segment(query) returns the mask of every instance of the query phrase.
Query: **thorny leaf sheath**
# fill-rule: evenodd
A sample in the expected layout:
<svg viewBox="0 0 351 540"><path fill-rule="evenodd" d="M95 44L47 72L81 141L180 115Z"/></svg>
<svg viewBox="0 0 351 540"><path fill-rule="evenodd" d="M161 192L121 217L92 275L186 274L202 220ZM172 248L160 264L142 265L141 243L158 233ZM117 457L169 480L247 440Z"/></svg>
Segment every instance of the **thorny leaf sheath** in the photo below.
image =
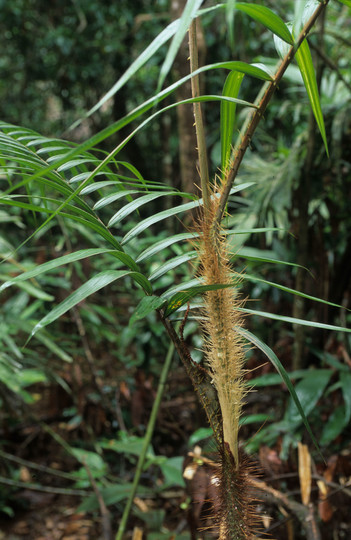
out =
<svg viewBox="0 0 351 540"><path fill-rule="evenodd" d="M220 540L245 540L251 538L254 516L247 462L239 452L239 421L247 388L244 384L244 344L241 336L235 329L242 326L243 315L237 308L243 305L238 296L239 275L233 280L233 272L229 262L229 253L226 239L216 217L220 197L211 197L211 203L199 224L200 234L199 256L200 262L200 276L206 286L218 283L232 285L231 287L206 292L204 296L203 321L202 325L205 338L205 364L210 374L218 399L222 424L219 452L220 461L218 479L219 512L214 521L218 527ZM213 187L213 192L221 191L221 185Z"/></svg>
<svg viewBox="0 0 351 540"><path fill-rule="evenodd" d="M211 197L211 206L201 226L202 231L199 256L200 260L201 276L206 286L217 283L234 285L230 287L206 292L204 298L204 316L203 328L205 336L205 348L206 364L211 374L214 386L218 394L223 424L223 443L227 444L234 460L235 469L239 468L238 438L239 422L244 396L247 390L244 386L243 377L244 348L241 336L236 332L235 327L242 326L242 315L236 308L243 304L238 298L237 288L238 282L233 284L233 274L229 264L228 250L225 237L220 226L216 223L215 218L219 198Z"/></svg>

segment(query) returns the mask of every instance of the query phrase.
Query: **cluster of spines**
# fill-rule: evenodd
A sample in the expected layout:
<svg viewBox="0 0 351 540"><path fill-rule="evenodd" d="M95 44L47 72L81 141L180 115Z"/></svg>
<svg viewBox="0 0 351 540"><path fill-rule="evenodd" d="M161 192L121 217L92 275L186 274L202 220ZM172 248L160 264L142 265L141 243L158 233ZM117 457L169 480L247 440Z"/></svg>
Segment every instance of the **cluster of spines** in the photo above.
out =
<svg viewBox="0 0 351 540"><path fill-rule="evenodd" d="M214 521L219 530L219 540L246 540L252 537L252 525L254 521L253 501L250 494L249 471L245 458L243 459L239 451L239 421L247 388L244 383L244 348L242 339L236 328L242 325L242 313L237 309L243 304L238 298L238 287L239 277L235 278L229 262L229 254L225 236L220 225L216 220L218 197L212 196L212 206L208 208L200 225L200 275L205 285L221 284L227 287L206 292L204 296L203 327L205 338L205 363L210 375L218 397L222 427L219 442L216 436L219 449L220 463L217 480L219 503Z"/></svg>
<svg viewBox="0 0 351 540"><path fill-rule="evenodd" d="M235 466L238 467L238 438L239 422L244 396L246 392L243 377L244 350L241 338L235 329L242 324L242 315L237 309L241 303L238 299L232 271L230 267L226 240L219 225L215 221L217 197L212 197L213 205L208 211L201 226L201 239L200 254L201 276L205 285L221 284L229 287L206 292L204 299L204 312L203 325L205 337L205 344L206 364L212 376L213 384L216 389L220 406L223 425L223 440L229 447L234 459Z"/></svg>

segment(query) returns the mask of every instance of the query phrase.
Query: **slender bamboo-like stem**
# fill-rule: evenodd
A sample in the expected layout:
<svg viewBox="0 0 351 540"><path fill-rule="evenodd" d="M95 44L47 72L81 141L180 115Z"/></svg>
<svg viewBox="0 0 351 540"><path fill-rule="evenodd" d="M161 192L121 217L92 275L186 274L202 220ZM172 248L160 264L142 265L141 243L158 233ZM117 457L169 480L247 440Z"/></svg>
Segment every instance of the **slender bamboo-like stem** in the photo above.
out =
<svg viewBox="0 0 351 540"><path fill-rule="evenodd" d="M323 0L314 12L303 28L295 44L290 49L285 57L282 61L272 81L268 85L266 90L259 104L258 108L251 113L251 117L245 131L241 136L241 140L234 150L234 155L231 166L228 171L227 176L224 181L225 185L221 195L216 215L216 221L219 223L222 219L231 189L246 151L250 143L254 133L274 93L286 70L292 61L296 52L320 15L326 7L330 0Z"/></svg>
<svg viewBox="0 0 351 540"><path fill-rule="evenodd" d="M199 162L201 188L204 205L203 204L205 216L210 206L210 190L207 152L204 127L201 106L201 102L195 102L193 105L198 152ZM198 54L196 32L196 19L193 20L189 29L189 39L190 69L192 73L198 69ZM195 98L200 96L199 76L198 75L191 78L192 97Z"/></svg>
<svg viewBox="0 0 351 540"><path fill-rule="evenodd" d="M147 451L151 441L154 430L157 417L171 364L175 346L171 340L162 370L158 385L156 396L153 405L144 439L142 450L139 456L131 491L127 501L115 539L116 540L122 540L123 535L125 530L133 502L139 483L142 471L146 458Z"/></svg>

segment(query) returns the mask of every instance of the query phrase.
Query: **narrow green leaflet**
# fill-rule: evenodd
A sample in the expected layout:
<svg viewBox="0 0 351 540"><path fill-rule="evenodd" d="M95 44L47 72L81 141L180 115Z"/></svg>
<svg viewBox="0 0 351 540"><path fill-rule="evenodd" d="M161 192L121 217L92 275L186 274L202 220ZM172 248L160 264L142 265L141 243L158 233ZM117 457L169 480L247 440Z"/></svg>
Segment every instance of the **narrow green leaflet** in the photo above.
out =
<svg viewBox="0 0 351 540"><path fill-rule="evenodd" d="M23 369L19 371L16 375L21 386L29 386L33 384L35 384L39 382L45 382L48 380L46 375L39 369L31 368L33 369Z"/></svg>
<svg viewBox="0 0 351 540"><path fill-rule="evenodd" d="M117 92L124 86L127 82L158 50L164 44L172 37L179 28L180 20L178 19L167 26L136 59L129 67L126 71L108 92L88 111L84 117L76 121L70 128L71 130L76 128L83 120L85 118L90 116L100 108Z"/></svg>
<svg viewBox="0 0 351 540"><path fill-rule="evenodd" d="M92 294L93 294L118 279L126 277L130 277L140 285L141 285L148 294L152 294L152 289L148 280L141 273L130 271L122 271L108 270L100 273L90 279L70 295L62 302L52 310L43 318L37 323L31 333L31 337L40 329L54 321L69 310Z"/></svg>
<svg viewBox="0 0 351 540"><path fill-rule="evenodd" d="M228 168L231 151L232 138L235 124L236 107L236 103L224 102L221 102L220 117L221 148L221 168L223 172ZM223 96L229 96L227 97L237 98L244 75L243 73L235 71L231 71L227 77L223 90Z"/></svg>
<svg viewBox="0 0 351 540"><path fill-rule="evenodd" d="M209 102L216 101L221 102L226 101L248 107L257 108L258 106L252 103L236 98L232 98L227 96L211 95L205 95L197 97L183 100L167 106L151 115L146 119L117 146L110 154L91 174L87 179L86 182L91 181L94 177L113 157L117 155L132 138L147 125L160 115L168 111L181 105L199 102ZM250 65L240 62L226 62L216 66L225 69L230 69L228 66L232 64L242 64L243 68L241 69L249 74L262 80L271 80L271 76L267 72L256 66ZM193 76L197 73L208 70L206 65L206 69L201 68L190 75ZM183 81L188 78L186 76ZM240 65L238 68L240 72ZM84 187L85 183L81 186Z"/></svg>
<svg viewBox="0 0 351 540"><path fill-rule="evenodd" d="M184 263L194 259L199 255L195 250L191 252L187 253L175 257L167 261L152 272L148 279L151 281L155 280L162 276L170 270L175 268Z"/></svg>
<svg viewBox="0 0 351 540"><path fill-rule="evenodd" d="M57 345L46 332L45 330L40 330L40 331L36 333L36 339L39 341L49 349L52 353L56 355L64 361L69 363L73 363L73 358Z"/></svg>
<svg viewBox="0 0 351 540"><path fill-rule="evenodd" d="M86 258L107 253L111 253L118 258L133 270L138 271L138 267L130 256L122 252L115 250L100 248L93 248L89 249L81 250L75 252L52 260L37 266L36 267L21 274L3 283L0 288L0 292L10 286L26 280L34 278L41 274L45 273L61 266L67 264Z"/></svg>
<svg viewBox="0 0 351 540"><path fill-rule="evenodd" d="M327 155L329 156L325 127L320 102L317 82L311 54L307 40L306 38L304 40L295 54L295 58L297 62L308 96L311 106L313 112L324 143ZM274 41L278 53L282 58L289 52L289 46L277 36L274 36Z"/></svg>
<svg viewBox="0 0 351 540"><path fill-rule="evenodd" d="M274 252L266 250L262 250L255 248L247 247L243 247L234 255L237 257L242 258L253 261L262 262L268 262L274 264L279 264L296 267L302 267L298 264L280 260L269 255L273 254L274 256Z"/></svg>
<svg viewBox="0 0 351 540"><path fill-rule="evenodd" d="M19 199L26 197L21 195L11 195L6 197L0 197L0 202L10 206L14 206L35 212L42 213L51 214L55 213L55 210L48 208L46 204L51 203L56 205L60 205L60 201L52 198L46 197L35 197L43 201L43 206L36 205L31 203L23 202ZM81 209L75 206L67 204L66 206L66 210L78 215L85 219L92 222L97 221L91 213ZM66 213L66 216L74 218L74 216Z"/></svg>
<svg viewBox="0 0 351 540"><path fill-rule="evenodd" d="M224 102L228 102L232 104L237 104L253 108L258 108L258 106L250 102L236 98L231 97L222 95L203 95L198 97L186 99L173 104L161 110L157 114L167 111L172 108L185 104L189 104L199 102L211 102L215 101ZM268 79L268 73L263 71L259 68L262 73L266 73ZM263 77L258 77L261 79Z"/></svg>
<svg viewBox="0 0 351 540"><path fill-rule="evenodd" d="M261 375L256 378L250 380L246 382L247 386L257 388L277 385L281 385L282 379L279 373L269 373L267 374ZM289 373L289 377L295 380L300 379L306 375L307 370L296 370Z"/></svg>
<svg viewBox="0 0 351 540"><path fill-rule="evenodd" d="M245 234L252 234L270 232L276 232L280 231L285 233L289 231L283 228L273 227L253 227L255 228L239 229L233 229L225 231L224 230L224 234L228 235ZM244 248L247 249L251 249L249 248Z"/></svg>
<svg viewBox="0 0 351 540"><path fill-rule="evenodd" d="M98 233L101 237L101 238L105 239L108 244L121 253L123 253L123 249L116 239L99 219L97 219L93 222L82 219L78 216L76 216L62 212L61 211L60 215L67 218L78 222L82 224L85 229L88 227ZM38 228L27 240L27 241L31 239L36 233L44 227L38 227ZM51 220L49 219L44 223L46 224Z"/></svg>
<svg viewBox="0 0 351 540"><path fill-rule="evenodd" d="M167 317L172 313L176 311L183 305L188 302L192 298L202 294L206 292L221 289L228 288L234 286L231 284L214 284L210 285L198 285L179 292L174 295L169 301L164 314Z"/></svg>
<svg viewBox="0 0 351 540"><path fill-rule="evenodd" d="M121 244L123 245L125 244L155 223L172 216L200 206L202 204L202 200L200 201L195 201L178 206L169 209L155 214L143 220L137 225L130 230L123 238Z"/></svg>
<svg viewBox="0 0 351 540"><path fill-rule="evenodd" d="M30 295L36 298L46 301L52 301L56 298L46 293L41 289L37 287L35 287L32 283L28 283L20 282L22 283L18 283L19 288L20 288L25 291ZM0 279L3 279L5 276L0 276ZM9 277L7 276L6 276L6 280ZM0 290L1 292L1 288L0 286Z"/></svg>
<svg viewBox="0 0 351 540"><path fill-rule="evenodd" d="M119 211L115 213L109 221L107 226L109 227L113 226L118 223L126 217L136 211L140 207L158 198L170 195L170 196L174 196L185 195L175 191L166 192L168 191L164 191L162 192L154 192L137 198L128 204L122 207Z"/></svg>
<svg viewBox="0 0 351 540"><path fill-rule="evenodd" d="M350 8L351 8L351 0L338 0L338 1L347 6Z"/></svg>
<svg viewBox="0 0 351 540"><path fill-rule="evenodd" d="M312 296L306 294L274 282L272 282L246 274L242 274L240 278L254 282L260 282L279 289L285 292L292 294L314 301L326 304L335 307L342 308L342 306L333 303L316 297Z"/></svg>
<svg viewBox="0 0 351 540"><path fill-rule="evenodd" d="M174 207L161 212L155 214L143 220L137 225L130 230L123 238L121 244L123 245L125 244L155 223L167 218L175 215L192 209L201 206L204 200L200 199L195 201ZM232 194L243 190L253 185L255 183L249 182L233 187L230 193Z"/></svg>
<svg viewBox="0 0 351 540"><path fill-rule="evenodd" d="M150 313L159 308L165 303L164 299L157 296L144 296L136 308L133 314L130 319L129 323L130 327L135 321L140 320L146 317Z"/></svg>
<svg viewBox="0 0 351 540"><path fill-rule="evenodd" d="M289 44L293 45L293 39L290 32L288 28L282 19L267 7L255 4L236 2L236 9L240 10L248 15L252 18L261 23L270 30L276 35Z"/></svg>
<svg viewBox="0 0 351 540"><path fill-rule="evenodd" d="M187 0L184 10L179 20L179 24L169 48L160 72L157 91L159 91L164 81L172 66L181 44L185 36L192 21L197 14L198 10L201 5L203 0Z"/></svg>
<svg viewBox="0 0 351 540"><path fill-rule="evenodd" d="M236 9L245 13L258 22L260 22L275 34L288 43L293 44L291 33L289 31L288 27L281 18L269 9L261 5L235 2L235 9ZM199 10L199 15L204 15L219 9L228 9L228 2L220 4Z"/></svg>
<svg viewBox="0 0 351 540"><path fill-rule="evenodd" d="M91 172L92 171L85 171L85 172L77 174L76 173L73 177L72 176L68 182L70 184L76 183L82 181L83 181L90 176Z"/></svg>
<svg viewBox="0 0 351 540"><path fill-rule="evenodd" d="M103 197L96 202L93 208L96 210L100 209L122 198L131 196L132 195L140 193L140 190L128 190L122 189L117 192L108 195ZM93 187L97 189L104 186L99 186L96 188L93 184L88 186L85 189ZM94 190L90 189L89 192ZM81 193L83 193L83 189ZM104 184L104 182L101 183ZM84 192L87 193L87 191Z"/></svg>
<svg viewBox="0 0 351 540"><path fill-rule="evenodd" d="M200 279L195 278L185 283L180 283L172 287L163 293L162 293L161 297L167 300L171 298L177 293L185 291L193 287L199 286L198 285L202 282L198 280Z"/></svg>
<svg viewBox="0 0 351 540"><path fill-rule="evenodd" d="M269 347L253 334L240 326L236 327L236 331L251 343L261 350L267 357L278 372L286 385L292 399L295 404L303 422L317 450L322 457L324 459L309 424L302 406L287 372L273 351Z"/></svg>
<svg viewBox="0 0 351 540"><path fill-rule="evenodd" d="M8 350L12 355L18 359L23 359L23 354L9 333L10 329L9 325L5 323L1 324L0 325L0 333L2 345L6 344ZM1 359L2 355L0 355L0 367L1 365ZM0 380L2 380L2 378L0 375Z"/></svg>
<svg viewBox="0 0 351 540"><path fill-rule="evenodd" d="M136 258L136 263L139 263L150 258L154 255L173 244L181 242L185 240L195 240L200 236L196 233L189 232L187 233L181 233L164 239L157 242L146 249ZM275 228L270 228L261 228L243 229L239 229L224 231L224 234L228 235L247 234L261 233L265 232L276 231L281 231L285 229ZM272 259L272 262L280 262L275 259ZM249 256L244 255L245 258L248 258ZM292 263L286 263L289 264L294 264Z"/></svg>
<svg viewBox="0 0 351 540"><path fill-rule="evenodd" d="M262 69L256 65L252 64L248 64L244 62L240 61L228 61L226 62L221 62L217 64L210 64L207 66L202 67L192 73L192 76L203 71L207 71L209 69L216 69L220 68L227 69L233 71L237 71L265 81L272 81L272 76ZM212 65L212 68L208 67Z"/></svg>
<svg viewBox="0 0 351 540"><path fill-rule="evenodd" d="M72 363L73 359L67 352L62 349L52 340L50 336L44 329L36 333L36 339L42 343L46 348L59 358L66 362ZM33 327L34 321L27 320L21 317L21 329L23 332L30 333ZM20 350L19 351L20 355L19 358L22 358L23 356ZM1 366L1 354L0 356L0 368ZM4 341L6 335L4 333ZM16 354L16 351L13 352Z"/></svg>
<svg viewBox="0 0 351 540"><path fill-rule="evenodd" d="M350 333L351 329L343 327L337 326L311 321L280 315L273 314L268 312L264 312L245 308L238 308L238 310L242 311L251 315L255 315L281 321L282 322L287 322L293 324L298 324L303 326L307 326L315 328L319 328L329 330L345 332Z"/></svg>
<svg viewBox="0 0 351 540"><path fill-rule="evenodd" d="M315 118L323 140L327 155L329 156L328 146L327 141L323 116L321 108L317 83L311 54L307 40L305 39L299 48L296 52L295 57L303 79L304 83Z"/></svg>
<svg viewBox="0 0 351 540"><path fill-rule="evenodd" d="M95 158L94 160L86 158L77 158L79 159L69 160L55 169L59 172L70 170L80 165L90 163L94 165L98 164L99 162L100 161ZM54 158L48 158L47 161L48 163L54 160L55 161L58 157L62 157L60 156L54 156Z"/></svg>
<svg viewBox="0 0 351 540"><path fill-rule="evenodd" d="M115 163L117 164L116 165L124 167L130 171L131 173L135 175L136 179L138 179L141 184L143 184L147 191L148 185L148 184L145 180L142 175L134 165L125 161L119 161Z"/></svg>
<svg viewBox="0 0 351 540"><path fill-rule="evenodd" d="M226 19L228 31L229 44L231 48L232 52L234 49L234 20L235 12L236 0L227 0L226 9Z"/></svg>
<svg viewBox="0 0 351 540"><path fill-rule="evenodd" d="M294 36L295 35L299 35L300 32L303 25L303 13L305 8L306 2L304 1L297 1L296 3L295 1L294 14L294 19L292 28Z"/></svg>
<svg viewBox="0 0 351 540"><path fill-rule="evenodd" d="M137 257L136 262L139 263L143 261L147 260L164 249L168 247L173 244L186 240L194 239L199 236L195 233L181 233L176 235L166 238L153 244L148 248L146 249Z"/></svg>
<svg viewBox="0 0 351 540"><path fill-rule="evenodd" d="M113 180L108 180L110 181L97 181L90 184L81 190L80 195L88 194L103 188L106 187L111 186L116 184L117 183ZM83 180L84 180L88 175L83 178ZM73 180L72 178L71 181Z"/></svg>

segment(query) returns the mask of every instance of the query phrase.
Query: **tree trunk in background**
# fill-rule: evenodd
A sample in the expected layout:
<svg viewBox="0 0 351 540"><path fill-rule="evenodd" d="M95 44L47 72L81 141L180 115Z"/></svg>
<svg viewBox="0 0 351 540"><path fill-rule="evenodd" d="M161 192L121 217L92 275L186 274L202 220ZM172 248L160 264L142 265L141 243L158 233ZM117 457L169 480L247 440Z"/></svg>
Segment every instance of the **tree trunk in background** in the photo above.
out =
<svg viewBox="0 0 351 540"><path fill-rule="evenodd" d="M310 190L313 171L313 163L315 151L316 133L316 124L313 113L311 110L309 118L306 159L302 168L298 186L294 194L294 198L293 207L296 213L295 222L295 228L298 237L297 246L298 251L296 263L302 267L297 268L295 284L295 290L303 292L306 292L307 278L308 274L305 268L309 266L310 260L310 251L311 237L309 227L309 214ZM295 333L292 369L297 370L303 368L305 363L304 359L305 345L305 328L301 325L294 325L294 333ZM304 298L298 296L294 296L293 311L293 317L299 319L305 318L305 302ZM318 39L318 48L323 49L325 12L323 14L318 21L319 26ZM314 59L317 64L317 82L318 88L320 88L323 66L318 57Z"/></svg>
<svg viewBox="0 0 351 540"><path fill-rule="evenodd" d="M196 133L194 127L193 105L191 104L177 106L177 112L179 144L180 180L181 186L181 190L188 192L198 193L196 186L200 184L197 163L198 158L197 153ZM188 36L186 36L179 50L174 66L175 79L179 79L189 74L190 70L188 40ZM200 66L204 64L206 49L202 27L198 18L197 23L197 31L199 62ZM176 19L180 17L186 4L186 0L171 0L171 12L172 20ZM180 101L191 97L191 81L189 80L176 90L176 100Z"/></svg>

